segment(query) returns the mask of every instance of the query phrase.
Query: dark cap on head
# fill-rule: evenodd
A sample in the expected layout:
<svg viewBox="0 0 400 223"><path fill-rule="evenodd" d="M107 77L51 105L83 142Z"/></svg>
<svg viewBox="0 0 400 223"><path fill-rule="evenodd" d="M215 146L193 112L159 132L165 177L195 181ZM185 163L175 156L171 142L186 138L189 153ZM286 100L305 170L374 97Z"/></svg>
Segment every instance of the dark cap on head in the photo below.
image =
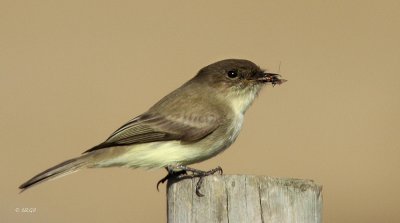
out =
<svg viewBox="0 0 400 223"><path fill-rule="evenodd" d="M278 74L271 73L267 73L254 63L248 60L240 59L225 59L227 60L222 60L209 65L201 69L196 76L195 79L200 79L207 82L210 86L221 87L232 87L232 86L244 88L244 87L265 84L265 83L280 84L286 81L278 78Z"/></svg>

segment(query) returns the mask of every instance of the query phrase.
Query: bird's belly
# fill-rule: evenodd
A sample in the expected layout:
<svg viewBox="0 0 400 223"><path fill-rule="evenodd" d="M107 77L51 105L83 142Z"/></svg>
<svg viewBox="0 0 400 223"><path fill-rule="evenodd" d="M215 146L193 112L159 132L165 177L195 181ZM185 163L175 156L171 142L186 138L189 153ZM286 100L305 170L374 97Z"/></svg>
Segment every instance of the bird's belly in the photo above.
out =
<svg viewBox="0 0 400 223"><path fill-rule="evenodd" d="M94 167L127 166L125 167L137 168L141 167L146 168L158 168L165 167L169 165L187 165L203 161L216 155L228 148L236 139L241 129L243 118L241 117L218 134L209 136L212 138L205 138L199 141L192 143L181 143L181 141L163 141L139 144L128 146L111 148L115 151L115 155L108 156L109 158L99 160Z"/></svg>

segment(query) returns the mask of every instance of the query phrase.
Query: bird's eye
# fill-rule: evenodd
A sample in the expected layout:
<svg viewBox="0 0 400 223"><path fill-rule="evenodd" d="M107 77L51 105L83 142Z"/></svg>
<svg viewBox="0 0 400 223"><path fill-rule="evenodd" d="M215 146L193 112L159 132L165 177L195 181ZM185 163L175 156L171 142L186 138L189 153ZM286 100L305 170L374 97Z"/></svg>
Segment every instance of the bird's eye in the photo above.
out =
<svg viewBox="0 0 400 223"><path fill-rule="evenodd" d="M232 78L236 78L238 75L238 74L237 70L231 70L227 72L228 77L234 79Z"/></svg>

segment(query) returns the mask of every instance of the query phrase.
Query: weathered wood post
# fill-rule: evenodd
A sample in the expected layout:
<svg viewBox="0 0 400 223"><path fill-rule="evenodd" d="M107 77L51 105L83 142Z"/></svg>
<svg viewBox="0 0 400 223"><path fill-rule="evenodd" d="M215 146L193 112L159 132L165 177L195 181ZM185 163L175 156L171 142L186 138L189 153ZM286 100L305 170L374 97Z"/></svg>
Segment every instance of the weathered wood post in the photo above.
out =
<svg viewBox="0 0 400 223"><path fill-rule="evenodd" d="M186 179L175 182L170 182L167 189L168 223L192 223L196 222L201 223L219 222L234 223L281 223L285 222L302 223L322 223L322 187L316 184L311 180L274 178L262 176L234 175L213 175L205 178L202 186L201 191L205 196L199 198L195 193L195 185L198 179Z"/></svg>

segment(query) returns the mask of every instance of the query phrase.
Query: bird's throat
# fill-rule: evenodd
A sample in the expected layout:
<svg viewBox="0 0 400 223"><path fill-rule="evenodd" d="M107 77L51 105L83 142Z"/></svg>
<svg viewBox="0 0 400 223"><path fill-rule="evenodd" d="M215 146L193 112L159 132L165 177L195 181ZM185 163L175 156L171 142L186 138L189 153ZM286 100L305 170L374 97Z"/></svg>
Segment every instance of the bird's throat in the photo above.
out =
<svg viewBox="0 0 400 223"><path fill-rule="evenodd" d="M239 91L234 94L233 94L228 97L231 103L231 107L235 113L237 113L244 114L253 102L256 97L261 89L261 87L257 86L250 89L243 90Z"/></svg>

